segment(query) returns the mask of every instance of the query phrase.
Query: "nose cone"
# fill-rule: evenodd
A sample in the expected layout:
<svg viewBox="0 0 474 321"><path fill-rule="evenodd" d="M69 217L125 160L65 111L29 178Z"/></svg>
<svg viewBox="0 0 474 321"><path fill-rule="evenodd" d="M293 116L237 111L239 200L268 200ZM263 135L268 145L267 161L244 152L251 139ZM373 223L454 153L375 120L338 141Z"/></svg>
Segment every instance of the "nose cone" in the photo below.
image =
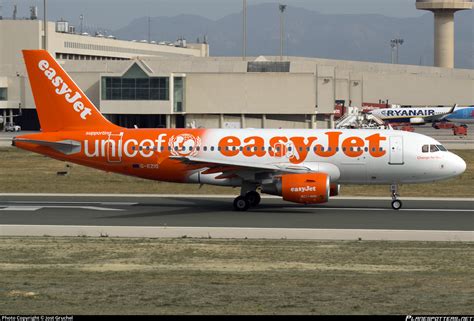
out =
<svg viewBox="0 0 474 321"><path fill-rule="evenodd" d="M452 164L451 166L453 167L454 175L460 175L465 172L466 168L466 162L460 157L454 154L452 154Z"/></svg>

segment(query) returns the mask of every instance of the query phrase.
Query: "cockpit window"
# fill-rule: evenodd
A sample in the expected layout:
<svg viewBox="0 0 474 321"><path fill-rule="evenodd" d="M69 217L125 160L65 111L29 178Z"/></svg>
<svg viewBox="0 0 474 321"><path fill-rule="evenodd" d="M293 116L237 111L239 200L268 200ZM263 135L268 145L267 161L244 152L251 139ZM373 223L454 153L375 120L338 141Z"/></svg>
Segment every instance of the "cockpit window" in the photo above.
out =
<svg viewBox="0 0 474 321"><path fill-rule="evenodd" d="M447 151L447 149L442 145L437 145L437 147L438 147L440 151Z"/></svg>
<svg viewBox="0 0 474 321"><path fill-rule="evenodd" d="M430 145L430 151L431 153L439 151L438 147L435 145Z"/></svg>
<svg viewBox="0 0 474 321"><path fill-rule="evenodd" d="M422 148L422 152L424 153L428 153L429 149L429 145L423 145Z"/></svg>

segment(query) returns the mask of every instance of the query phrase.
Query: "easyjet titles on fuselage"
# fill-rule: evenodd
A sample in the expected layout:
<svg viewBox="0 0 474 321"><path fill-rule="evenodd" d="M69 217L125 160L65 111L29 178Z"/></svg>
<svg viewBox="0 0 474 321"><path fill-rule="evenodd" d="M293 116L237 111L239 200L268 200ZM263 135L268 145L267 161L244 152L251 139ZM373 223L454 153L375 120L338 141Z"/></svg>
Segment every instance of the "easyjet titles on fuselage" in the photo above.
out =
<svg viewBox="0 0 474 321"><path fill-rule="evenodd" d="M98 137L84 140L84 152L87 157L105 157L108 150L115 156L132 158L136 156L151 157L156 153L165 153L177 156L196 156L198 152L216 151L222 155L228 157L242 156L247 157L261 157L268 156L277 158L287 156L290 162L296 164L304 162L310 153L324 158L333 156L340 152L349 157L359 157L365 152L375 158L384 156L387 152L381 148L381 142L387 139L378 133L364 138L352 136L341 139L342 131L329 131L324 133L325 143L318 143L321 137L317 136L273 136L269 138L254 135L241 138L236 136L226 136L219 139L217 145L202 143L201 138L189 133L170 135L161 132L156 139L143 139L122 137L123 133L114 135L115 139L109 138L102 139Z"/></svg>

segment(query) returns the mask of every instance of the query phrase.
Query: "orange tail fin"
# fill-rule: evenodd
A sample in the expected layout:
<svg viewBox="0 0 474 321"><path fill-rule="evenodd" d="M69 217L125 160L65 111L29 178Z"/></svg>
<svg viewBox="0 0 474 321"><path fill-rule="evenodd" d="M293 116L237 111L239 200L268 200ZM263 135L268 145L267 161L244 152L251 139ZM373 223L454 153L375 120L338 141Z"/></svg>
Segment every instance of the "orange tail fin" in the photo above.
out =
<svg viewBox="0 0 474 321"><path fill-rule="evenodd" d="M51 55L46 50L23 50L23 54L31 86L42 131L47 132L65 130L69 131L82 130L111 130L119 127L107 120L99 111Z"/></svg>

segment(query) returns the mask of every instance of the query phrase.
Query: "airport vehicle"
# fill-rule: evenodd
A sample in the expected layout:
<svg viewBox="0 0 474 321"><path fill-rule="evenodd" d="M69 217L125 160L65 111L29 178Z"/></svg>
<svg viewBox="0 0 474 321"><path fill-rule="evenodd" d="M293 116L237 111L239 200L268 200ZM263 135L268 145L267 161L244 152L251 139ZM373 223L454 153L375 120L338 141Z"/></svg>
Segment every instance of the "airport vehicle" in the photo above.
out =
<svg viewBox="0 0 474 321"><path fill-rule="evenodd" d="M460 157L448 151L436 140L420 134L390 130L368 129L363 130L253 129L129 129L113 125L105 118L48 52L41 50L25 50L23 53L42 130L41 133L15 137L12 142L14 146L61 160L112 172L155 180L240 187L240 194L233 202L235 210L244 211L259 204L261 199L258 189L263 193L282 196L284 200L306 204L317 204L327 202L330 197L338 194L340 184L386 184L391 186L392 208L398 210L403 206L398 197L398 184L429 182L457 176L464 172L466 164Z"/></svg>
<svg viewBox="0 0 474 321"><path fill-rule="evenodd" d="M10 123L9 123L5 125L5 131L8 132L17 132L21 131L21 126Z"/></svg>

